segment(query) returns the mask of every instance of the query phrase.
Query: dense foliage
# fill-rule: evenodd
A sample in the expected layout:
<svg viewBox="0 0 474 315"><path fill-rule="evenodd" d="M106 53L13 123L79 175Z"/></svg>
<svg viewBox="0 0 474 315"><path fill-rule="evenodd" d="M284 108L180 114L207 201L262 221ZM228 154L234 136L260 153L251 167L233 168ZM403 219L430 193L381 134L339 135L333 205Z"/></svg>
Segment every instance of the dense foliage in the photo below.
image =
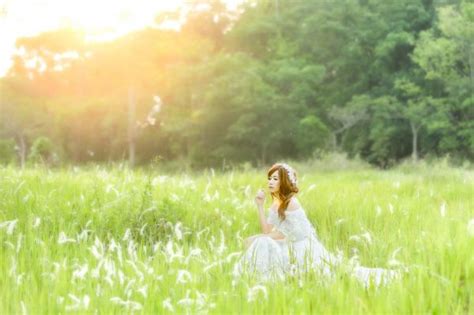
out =
<svg viewBox="0 0 474 315"><path fill-rule="evenodd" d="M138 164L159 160L184 162L197 166L248 161L265 163L281 158L304 159L326 151L341 150L383 167L389 166L406 157L418 158L450 154L460 159L474 160L474 4L467 1L403 0L395 1L371 0L306 1L276 0L249 1L237 12L230 12L221 2L208 0L208 6L192 5L175 14L162 14L157 17L157 24L185 15L185 22L179 31L150 28L107 42L90 42L79 30L63 29L17 40L19 51L7 76L1 80L0 129L2 152L11 152L5 145L14 141L19 161L24 165L32 155L38 162L38 154L29 153L37 138L48 144L48 153L74 163L136 159ZM148 116L156 94L163 100L161 111L153 117Z"/></svg>

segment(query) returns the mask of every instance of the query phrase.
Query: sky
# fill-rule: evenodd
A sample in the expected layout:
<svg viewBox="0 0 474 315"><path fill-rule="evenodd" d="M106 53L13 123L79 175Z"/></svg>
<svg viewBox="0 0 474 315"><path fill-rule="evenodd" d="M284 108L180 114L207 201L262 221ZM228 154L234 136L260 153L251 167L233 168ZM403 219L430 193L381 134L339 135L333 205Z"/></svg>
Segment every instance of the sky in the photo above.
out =
<svg viewBox="0 0 474 315"><path fill-rule="evenodd" d="M4 76L11 64L11 57L15 50L15 41L18 37L27 36L33 36L42 32L68 26L75 27L83 29L91 40L104 40L111 39L135 30L145 28L153 25L156 14L161 11L172 10L191 0L0 0L0 76ZM244 0L224 0L229 7L233 8Z"/></svg>

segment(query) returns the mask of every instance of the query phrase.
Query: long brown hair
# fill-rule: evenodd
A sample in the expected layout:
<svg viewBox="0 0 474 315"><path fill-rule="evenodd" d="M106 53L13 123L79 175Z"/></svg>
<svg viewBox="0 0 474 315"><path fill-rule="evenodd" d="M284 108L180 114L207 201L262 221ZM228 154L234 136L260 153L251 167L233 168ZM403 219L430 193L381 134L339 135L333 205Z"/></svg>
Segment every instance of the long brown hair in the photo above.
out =
<svg viewBox="0 0 474 315"><path fill-rule="evenodd" d="M279 178L280 184L279 191L275 193L272 193L272 198L278 198L281 202L278 209L278 214L282 221L286 218L284 211L285 211L292 197L299 192L296 183L292 183L290 179L286 170L281 163L275 163L268 171L268 178L276 171L278 171ZM296 172L292 171L294 172L294 177L296 180Z"/></svg>

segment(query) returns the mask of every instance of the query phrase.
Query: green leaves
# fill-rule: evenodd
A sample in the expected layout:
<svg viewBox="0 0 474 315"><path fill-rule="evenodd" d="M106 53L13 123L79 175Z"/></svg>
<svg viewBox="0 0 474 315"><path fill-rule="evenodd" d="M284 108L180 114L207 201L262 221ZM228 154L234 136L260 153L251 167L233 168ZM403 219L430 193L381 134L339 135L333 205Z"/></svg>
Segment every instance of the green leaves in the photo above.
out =
<svg viewBox="0 0 474 315"><path fill-rule="evenodd" d="M419 151L420 155L451 152L466 158L474 157L473 112L474 70L474 5L466 2L455 6L415 0L385 1L379 0L315 1L263 0L244 4L242 13L231 12L219 1L187 3L182 11L157 17L158 24L187 17L180 31L166 31L152 28L134 32L110 42L87 44L82 33L74 30L58 30L19 40L17 45L25 47L25 55L17 55L9 77L4 80L2 111L5 123L0 130L4 137L13 138L25 149L39 136L48 136L54 143L61 144L67 156L75 162L91 160L106 161L125 157L128 143L127 132L135 119L140 123L149 112L154 94L160 96L164 104L155 125L141 132L136 144L137 159L146 162L157 156L167 161L182 159L202 165L220 165L223 160L235 162L251 161L268 163L278 158L308 158L316 149L342 149L379 165L388 165ZM128 90L134 90L136 117L127 119ZM65 59L59 57L72 51L74 56ZM26 67L36 59L40 60L35 67Z"/></svg>
<svg viewBox="0 0 474 315"><path fill-rule="evenodd" d="M301 119L299 123L297 131L297 135L299 140L296 145L301 155L306 156L313 154L316 150L324 150L328 149L330 137L330 131L326 125L321 121L321 119L314 115L308 115Z"/></svg>

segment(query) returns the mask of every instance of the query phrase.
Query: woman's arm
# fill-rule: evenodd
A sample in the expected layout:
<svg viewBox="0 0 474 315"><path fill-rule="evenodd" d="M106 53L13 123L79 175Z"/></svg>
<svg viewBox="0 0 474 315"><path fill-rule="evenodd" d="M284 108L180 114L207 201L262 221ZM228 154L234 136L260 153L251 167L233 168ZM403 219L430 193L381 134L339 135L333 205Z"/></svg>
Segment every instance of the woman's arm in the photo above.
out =
<svg viewBox="0 0 474 315"><path fill-rule="evenodd" d="M260 234L249 237L248 238L244 240L244 246L246 250L252 243L255 239L262 236L266 236L271 237L271 238L276 240L280 240L285 238L285 235L278 231L271 231L271 232L263 234Z"/></svg>
<svg viewBox="0 0 474 315"><path fill-rule="evenodd" d="M267 234L271 232L273 228L273 225L267 223L267 220L264 211L263 206L258 206L259 220L262 232L265 234Z"/></svg>
<svg viewBox="0 0 474 315"><path fill-rule="evenodd" d="M272 238L272 239L279 240L285 239L286 236L282 233L280 231L274 230L276 231L272 231L266 234L266 236L268 236Z"/></svg>
<svg viewBox="0 0 474 315"><path fill-rule="evenodd" d="M264 192L261 188L257 193L256 197L255 198L255 204L257 205L258 211L259 221L261 228L262 232L265 234L270 233L273 227L274 226L272 226L266 222L266 219L264 211L264 206L265 194Z"/></svg>

